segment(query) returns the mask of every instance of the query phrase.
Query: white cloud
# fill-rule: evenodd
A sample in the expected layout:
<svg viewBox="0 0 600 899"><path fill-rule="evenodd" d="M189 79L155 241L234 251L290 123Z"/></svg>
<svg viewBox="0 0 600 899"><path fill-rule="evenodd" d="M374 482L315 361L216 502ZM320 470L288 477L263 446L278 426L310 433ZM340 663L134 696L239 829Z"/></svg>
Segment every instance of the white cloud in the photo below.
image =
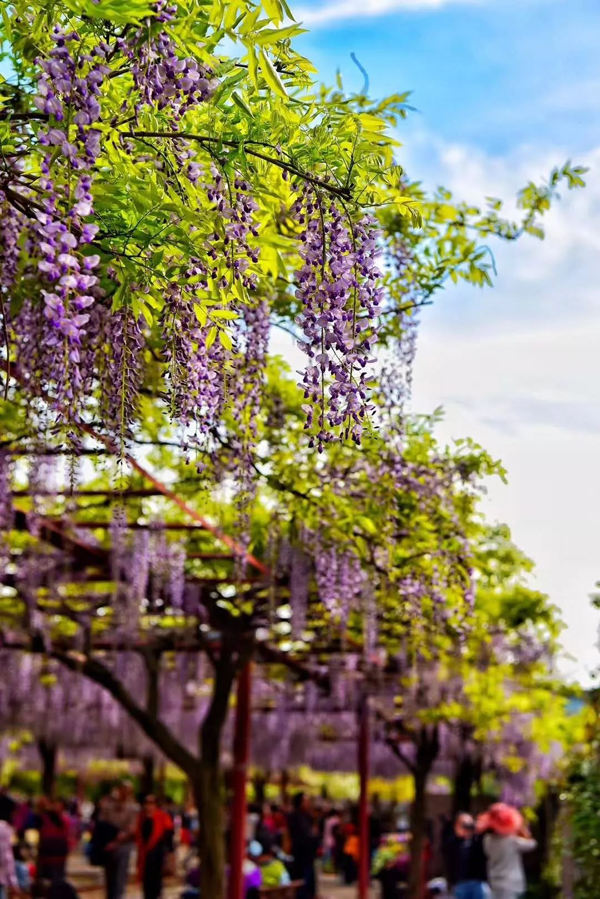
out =
<svg viewBox="0 0 600 899"><path fill-rule="evenodd" d="M600 662L597 638L599 618L588 597L600 575L600 151L599 147L578 161L591 167L586 191L567 192L546 218L546 241L525 240L495 250L499 272L495 288L483 292L463 286L438 295L434 306L424 311L415 368L413 410L427 413L442 403L447 411L438 435L444 440L471 435L507 467L509 483L491 482L484 508L489 519L508 522L517 543L537 562L535 582L560 607L567 629L562 639L566 650L575 660L562 663L566 674L586 681ZM448 146L422 133L402 162L427 185L446 184L458 197L479 203L487 195L509 197L530 178L536 181L569 156L561 149L522 148L504 158L490 157L471 147ZM301 367L303 356L277 335L272 349L286 355L294 368Z"/></svg>
<svg viewBox="0 0 600 899"><path fill-rule="evenodd" d="M518 543L537 563L535 582L560 608L567 627L563 640L566 651L576 660L563 662L563 671L585 681L600 662L597 646L598 615L588 598L600 573L600 151L599 147L577 161L591 166L587 190L567 193L546 218L546 241L525 240L495 250L499 273L495 288L483 292L463 287L439 295L433 307L424 311L415 370L413 410L424 413L443 403L447 413L438 433L443 440L469 435L504 462L510 483L493 482L484 505L489 519L508 522ZM447 146L424 134L410 144L412 156L402 159L408 170L429 185L446 184L461 198L480 203L486 195L509 197L530 178L536 181L569 156L561 149L522 148L503 158L490 157L471 147ZM276 338L275 343L297 369L302 363L300 354Z"/></svg>
<svg viewBox="0 0 600 899"><path fill-rule="evenodd" d="M294 15L296 20L313 27L343 20L378 16L395 11L436 10L451 4L471 5L479 0L363 0L332 0L332 2L320 2L313 5L294 9Z"/></svg>
<svg viewBox="0 0 600 899"><path fill-rule="evenodd" d="M537 562L536 582L560 608L568 629L563 637L566 649L577 661L564 663L563 671L585 679L600 662L596 645L598 617L587 598L600 574L600 318L578 328L512 333L490 338L430 336L424 322L416 365L414 408L425 411L442 402L447 413L438 435L448 440L469 434L503 462L508 470L509 483L492 482L485 503L487 517L508 522L516 540Z"/></svg>
<svg viewBox="0 0 600 899"><path fill-rule="evenodd" d="M574 662L564 661L563 671L586 680L600 661L597 645L598 613L591 608L588 598L600 573L600 172L600 147L578 161L591 166L587 190L567 193L546 218L546 240L540 243L528 240L496 250L499 273L494 290L484 293L452 289L424 316L416 362L414 408L421 412L443 403L447 413L439 432L444 439L470 435L506 464L509 485L492 484L486 503L488 517L508 522L518 543L537 563L536 583L560 606L567 628L563 641ZM485 195L507 197L530 178L536 180L568 155L561 150L541 151L525 147L504 158L492 158L469 147L438 145L423 174L426 183L444 183L460 196L479 203Z"/></svg>

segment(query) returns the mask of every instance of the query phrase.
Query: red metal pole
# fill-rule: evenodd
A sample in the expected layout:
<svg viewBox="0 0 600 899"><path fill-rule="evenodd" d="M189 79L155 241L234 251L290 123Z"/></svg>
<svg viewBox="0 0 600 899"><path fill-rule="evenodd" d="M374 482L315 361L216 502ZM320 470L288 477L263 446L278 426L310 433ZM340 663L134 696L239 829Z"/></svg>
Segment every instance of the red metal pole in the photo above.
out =
<svg viewBox="0 0 600 899"><path fill-rule="evenodd" d="M359 812L359 860L358 883L358 899L367 899L369 891L370 875L370 844L368 798L369 762L369 718L368 699L366 695L361 700L359 710L358 759L358 766L360 785Z"/></svg>
<svg viewBox="0 0 600 899"><path fill-rule="evenodd" d="M245 855L247 807L246 792L250 737L251 673L251 664L247 663L239 675L237 685L237 697L233 751L233 775L232 779L233 793L231 819L230 866L228 888L228 899L243 899L243 866Z"/></svg>

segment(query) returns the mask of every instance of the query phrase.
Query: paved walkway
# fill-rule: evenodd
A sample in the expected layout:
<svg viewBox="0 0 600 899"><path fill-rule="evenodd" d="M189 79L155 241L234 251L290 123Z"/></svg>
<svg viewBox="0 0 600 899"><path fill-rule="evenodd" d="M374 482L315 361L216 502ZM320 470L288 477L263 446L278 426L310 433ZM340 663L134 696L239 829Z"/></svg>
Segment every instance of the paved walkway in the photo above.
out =
<svg viewBox="0 0 600 899"><path fill-rule="evenodd" d="M90 866L84 856L78 853L70 856L68 868L68 878L83 899L105 899L103 873L101 868ZM320 899L356 899L356 886L347 886L341 885L336 877L330 874L319 874L319 889ZM176 899L182 891L183 877L173 877L166 880L163 895L164 899ZM127 899L141 899L140 885L136 883L133 866L127 893ZM371 892L373 899L378 896L378 891L374 888Z"/></svg>

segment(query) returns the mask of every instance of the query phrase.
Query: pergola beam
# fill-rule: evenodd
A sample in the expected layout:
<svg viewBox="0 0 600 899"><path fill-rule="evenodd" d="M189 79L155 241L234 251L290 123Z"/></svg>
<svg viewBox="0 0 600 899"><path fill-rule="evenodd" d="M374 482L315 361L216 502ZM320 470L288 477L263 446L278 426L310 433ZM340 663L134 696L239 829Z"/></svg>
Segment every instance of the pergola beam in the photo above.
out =
<svg viewBox="0 0 600 899"><path fill-rule="evenodd" d="M147 523L136 521L126 522L119 526L126 530L173 531L205 531L204 525L197 523L169 522L157 522ZM94 530L109 529L113 526L113 522L100 520L90 520L74 521L70 520L68 526L79 529L88 530ZM64 520L63 519L46 519L52 522L58 524Z"/></svg>
<svg viewBox="0 0 600 899"><path fill-rule="evenodd" d="M68 497L114 497L119 500L130 498L143 498L163 495L160 491L155 488L129 488L122 490L74 488L65 487L60 489L54 490L36 489L33 491L26 489L17 490L12 493L13 497L27 497L33 495L40 497L59 497L63 496Z"/></svg>

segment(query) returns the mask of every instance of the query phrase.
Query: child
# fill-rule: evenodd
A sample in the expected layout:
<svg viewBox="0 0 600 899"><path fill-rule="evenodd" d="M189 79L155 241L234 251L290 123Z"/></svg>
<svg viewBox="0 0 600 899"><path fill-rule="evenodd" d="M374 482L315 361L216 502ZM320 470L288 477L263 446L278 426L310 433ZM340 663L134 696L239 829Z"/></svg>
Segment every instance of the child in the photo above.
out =
<svg viewBox="0 0 600 899"><path fill-rule="evenodd" d="M291 882L291 878L284 864L275 854L271 840L263 839L263 845L261 846L254 840L250 845L250 851L258 854L253 857L260 869L263 887L267 887L286 886Z"/></svg>

